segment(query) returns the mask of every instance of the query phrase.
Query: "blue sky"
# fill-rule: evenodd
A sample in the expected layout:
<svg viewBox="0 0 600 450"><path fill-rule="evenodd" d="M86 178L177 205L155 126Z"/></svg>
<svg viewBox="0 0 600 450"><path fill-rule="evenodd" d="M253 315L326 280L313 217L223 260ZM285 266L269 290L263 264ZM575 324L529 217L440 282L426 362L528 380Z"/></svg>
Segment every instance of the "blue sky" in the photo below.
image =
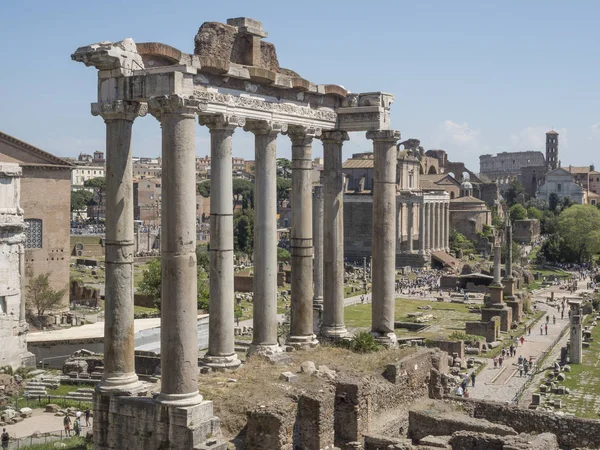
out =
<svg viewBox="0 0 600 450"><path fill-rule="evenodd" d="M600 2L590 1L413 1L312 1L293 2L271 1L143 1L3 0L0 4L2 56L0 67L0 130L63 157L105 148L103 119L91 116L89 105L96 97L96 70L70 60L70 54L80 46L106 40L115 41L131 36L136 42L159 41L191 53L196 32L203 22L245 16L260 20L276 48L281 65L316 83L340 84L353 92L386 91L397 97L392 108L392 124L405 138L418 138L426 149L445 148L451 160L464 161L477 173L480 153L544 149L544 133L552 127L560 132L559 157L564 165L600 165L599 57L598 53ZM160 129L155 119L149 116L134 122L134 155L158 155L160 151ZM234 135L234 154L253 160L253 135L239 131ZM362 133L353 133L344 155L372 149ZM197 155L209 154L208 132L197 126ZM290 140L282 136L278 142L278 156L290 157ZM315 144L315 156L321 153L320 143Z"/></svg>

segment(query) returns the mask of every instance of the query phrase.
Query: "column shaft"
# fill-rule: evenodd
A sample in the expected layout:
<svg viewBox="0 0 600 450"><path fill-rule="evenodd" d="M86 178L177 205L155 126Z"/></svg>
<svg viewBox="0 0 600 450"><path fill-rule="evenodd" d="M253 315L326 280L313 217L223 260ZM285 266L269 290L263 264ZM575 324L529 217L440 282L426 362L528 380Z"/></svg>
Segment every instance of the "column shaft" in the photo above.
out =
<svg viewBox="0 0 600 450"><path fill-rule="evenodd" d="M150 107L160 119L162 128L162 176L161 255L162 284L161 295L161 365L162 369L161 392L156 401L166 405L191 406L203 401L198 389L197 285L195 188L196 184L195 163L195 110L186 106L187 99L176 96L150 99Z"/></svg>
<svg viewBox="0 0 600 450"><path fill-rule="evenodd" d="M397 154L396 143L400 136L398 131L387 130L367 133L368 139L373 139L374 153L373 223L372 256L373 291L372 300L372 331L376 338L389 345L396 345L396 336L394 332L395 304L395 270L396 242L395 238L396 218L396 180Z"/></svg>
<svg viewBox="0 0 600 450"><path fill-rule="evenodd" d="M413 223L414 219L413 204L414 203L410 202L408 204L408 219L407 217L408 225L408 252L411 253L413 252Z"/></svg>
<svg viewBox="0 0 600 450"><path fill-rule="evenodd" d="M276 179L276 137L281 128L265 122L252 122L244 128L255 133L255 192L254 255L254 285L253 340L249 350L249 354L265 354L278 351L277 330L277 236L276 232L277 226L276 220L277 202Z"/></svg>
<svg viewBox="0 0 600 450"><path fill-rule="evenodd" d="M419 253L424 255L426 248L426 238L425 227L426 217L425 213L426 209L425 210L425 205L422 201L419 205Z"/></svg>
<svg viewBox="0 0 600 450"><path fill-rule="evenodd" d="M133 289L134 228L133 219L133 189L131 151L131 136L133 122L136 116L145 114L145 108L136 103L116 102L92 105L92 115L102 115L106 124L106 189L105 193L106 211L105 217L106 245L105 263L106 267L105 294L104 351L104 375L98 387L99 392L132 393L142 388L135 373L134 356L134 312Z"/></svg>
<svg viewBox="0 0 600 450"><path fill-rule="evenodd" d="M313 246L314 250L313 265L313 284L314 288L313 307L321 310L323 306L323 222L324 211L323 192L323 186L318 185L313 187Z"/></svg>
<svg viewBox="0 0 600 450"><path fill-rule="evenodd" d="M438 251L442 250L442 240L441 235L443 222L442 218L441 209L442 205L440 202L436 203L436 221L435 225L436 233L436 248Z"/></svg>
<svg viewBox="0 0 600 450"><path fill-rule="evenodd" d="M313 260L312 221L312 140L316 130L312 130L305 127L295 127L289 130L288 134L292 142L292 153L291 228L290 238L291 252L291 310L289 343L294 346L313 346L317 344L313 330Z"/></svg>
<svg viewBox="0 0 600 450"><path fill-rule="evenodd" d="M348 140L348 133L341 131L325 131L322 135L324 158L324 250L323 254L324 264L324 307L321 334L327 337L339 337L347 334L344 324L344 274L343 191L342 160L342 148L343 142Z"/></svg>
<svg viewBox="0 0 600 450"><path fill-rule="evenodd" d="M445 216L444 221L445 227L445 231L444 246L446 250L446 252L450 252L449 244L450 222L450 204L449 202L445 204Z"/></svg>
<svg viewBox="0 0 600 450"><path fill-rule="evenodd" d="M234 266L232 164L232 136L237 126L245 123L244 119L238 119L234 116L216 115L218 116L199 116L200 124L209 126L211 138L211 160L210 245L210 274L209 281L210 287L209 344L207 353L203 359L203 364L219 369L236 367L241 364L235 351L234 336Z"/></svg>

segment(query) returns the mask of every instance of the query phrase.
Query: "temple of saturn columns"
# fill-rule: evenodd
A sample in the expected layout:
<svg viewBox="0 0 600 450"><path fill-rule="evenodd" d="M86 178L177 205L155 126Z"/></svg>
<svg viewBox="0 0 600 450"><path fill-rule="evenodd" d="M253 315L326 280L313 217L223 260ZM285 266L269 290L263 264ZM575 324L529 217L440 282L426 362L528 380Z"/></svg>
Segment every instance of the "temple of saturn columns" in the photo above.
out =
<svg viewBox="0 0 600 450"><path fill-rule="evenodd" d="M227 19L227 24L207 22L197 31L193 55L161 43L105 42L78 48L71 59L98 69L98 100L90 106L93 115L103 117L106 127L107 186L106 193L106 286L105 371L94 401L94 444L96 449L210 448L203 446L209 437L218 435L219 420L212 415L212 404L199 394L196 302L195 132L197 124L208 127L211 136L210 285L209 348L201 363L217 369L233 368L240 364L234 349L234 333L232 167L232 134L240 129L255 134L254 331L249 354L271 355L280 351L277 340L276 179L276 138L280 133L289 136L292 150L291 233L291 330L288 344L301 349L318 344L313 328L313 308L322 308L321 337L333 338L345 335L344 316L343 206L342 147L350 132L363 131L373 143L374 171L372 262L373 283L372 332L383 344L394 345L395 262L397 239L397 146L401 133L390 129L390 107L394 96L381 92L351 93L339 85L312 83L291 70L279 67L275 47L263 40L267 35L260 22L246 18ZM160 122L162 131L163 205L161 224L162 303L161 360L161 393L154 399L135 396L143 390L134 370L133 317L133 256L134 246L131 146L132 122L148 113ZM324 183L313 191L310 175L313 139L321 139L324 151Z"/></svg>

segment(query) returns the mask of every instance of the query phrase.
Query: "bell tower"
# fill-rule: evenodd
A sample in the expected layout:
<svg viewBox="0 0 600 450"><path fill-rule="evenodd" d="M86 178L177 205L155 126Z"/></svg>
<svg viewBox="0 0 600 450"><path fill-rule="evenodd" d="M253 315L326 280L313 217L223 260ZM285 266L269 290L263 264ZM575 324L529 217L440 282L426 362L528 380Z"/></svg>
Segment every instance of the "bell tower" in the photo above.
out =
<svg viewBox="0 0 600 450"><path fill-rule="evenodd" d="M556 131L552 130L546 133L546 162L551 171L558 167L558 137L559 135Z"/></svg>

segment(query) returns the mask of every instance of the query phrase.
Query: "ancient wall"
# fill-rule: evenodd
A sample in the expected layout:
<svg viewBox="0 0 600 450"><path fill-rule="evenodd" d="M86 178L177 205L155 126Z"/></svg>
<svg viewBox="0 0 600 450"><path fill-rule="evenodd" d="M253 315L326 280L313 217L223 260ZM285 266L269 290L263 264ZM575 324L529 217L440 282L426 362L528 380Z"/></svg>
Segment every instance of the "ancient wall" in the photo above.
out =
<svg viewBox="0 0 600 450"><path fill-rule="evenodd" d="M523 152L503 152L496 155L480 155L480 174L484 174L493 179L497 176L509 175L510 174L519 175L522 167L535 166L546 166L545 158L543 153L538 151L525 151Z"/></svg>
<svg viewBox="0 0 600 450"><path fill-rule="evenodd" d="M272 406L268 408L259 406L258 408L247 413L246 450L263 450L282 449L293 444L293 435L296 413L291 408L291 404L287 405Z"/></svg>
<svg viewBox="0 0 600 450"><path fill-rule="evenodd" d="M466 334L471 335L481 336L485 338L487 342L492 342L497 340L500 325L498 317L493 317L491 320L486 322L482 321L470 321L466 322Z"/></svg>
<svg viewBox="0 0 600 450"><path fill-rule="evenodd" d="M25 254L25 286L31 278L44 273L50 273L50 284L56 290L65 289L64 306L68 307L68 290L70 263L70 203L71 185L70 170L55 170L33 169L24 166L21 184L21 205L24 211L25 220L30 219L42 219L42 248L27 248ZM39 195L44 192L48 195Z"/></svg>
<svg viewBox="0 0 600 450"><path fill-rule="evenodd" d="M525 243L529 244L536 240L540 236L541 229L539 220L535 219L529 219L525 220L518 220L513 223L513 240L520 243Z"/></svg>
<svg viewBox="0 0 600 450"><path fill-rule="evenodd" d="M464 345L464 341L450 341L440 340L436 342L436 347L440 349L442 352L446 352L447 354L452 356L455 352L457 355L457 357L464 361L465 354L464 351L465 346Z"/></svg>
<svg viewBox="0 0 600 450"><path fill-rule="evenodd" d="M329 392L313 394L307 394L300 396L298 403L298 410L294 430L294 440L295 448L300 448L310 450L314 449L316 450L333 447L334 439L334 396Z"/></svg>
<svg viewBox="0 0 600 450"><path fill-rule="evenodd" d="M484 224L487 225L491 225L491 212L488 210L457 210L455 205L451 201L450 220L450 227L461 233L470 240L478 240L477 232L481 232Z"/></svg>
<svg viewBox="0 0 600 450"><path fill-rule="evenodd" d="M496 206L500 198L500 193L499 188L497 183L494 182L490 183L482 183L478 184L479 189L480 193L479 198L487 204L488 208L492 208Z"/></svg>
<svg viewBox="0 0 600 450"><path fill-rule="evenodd" d="M344 195L344 257L353 260L362 260L362 257L369 257L371 254L372 232L372 196L368 195Z"/></svg>
<svg viewBox="0 0 600 450"><path fill-rule="evenodd" d="M530 433L534 434L548 432L555 434L561 447L572 448L600 448L600 420L585 419L567 416L561 416L551 413L540 411L525 409L499 403L467 399L462 402L475 418L485 419L500 424L511 427L518 433Z"/></svg>

